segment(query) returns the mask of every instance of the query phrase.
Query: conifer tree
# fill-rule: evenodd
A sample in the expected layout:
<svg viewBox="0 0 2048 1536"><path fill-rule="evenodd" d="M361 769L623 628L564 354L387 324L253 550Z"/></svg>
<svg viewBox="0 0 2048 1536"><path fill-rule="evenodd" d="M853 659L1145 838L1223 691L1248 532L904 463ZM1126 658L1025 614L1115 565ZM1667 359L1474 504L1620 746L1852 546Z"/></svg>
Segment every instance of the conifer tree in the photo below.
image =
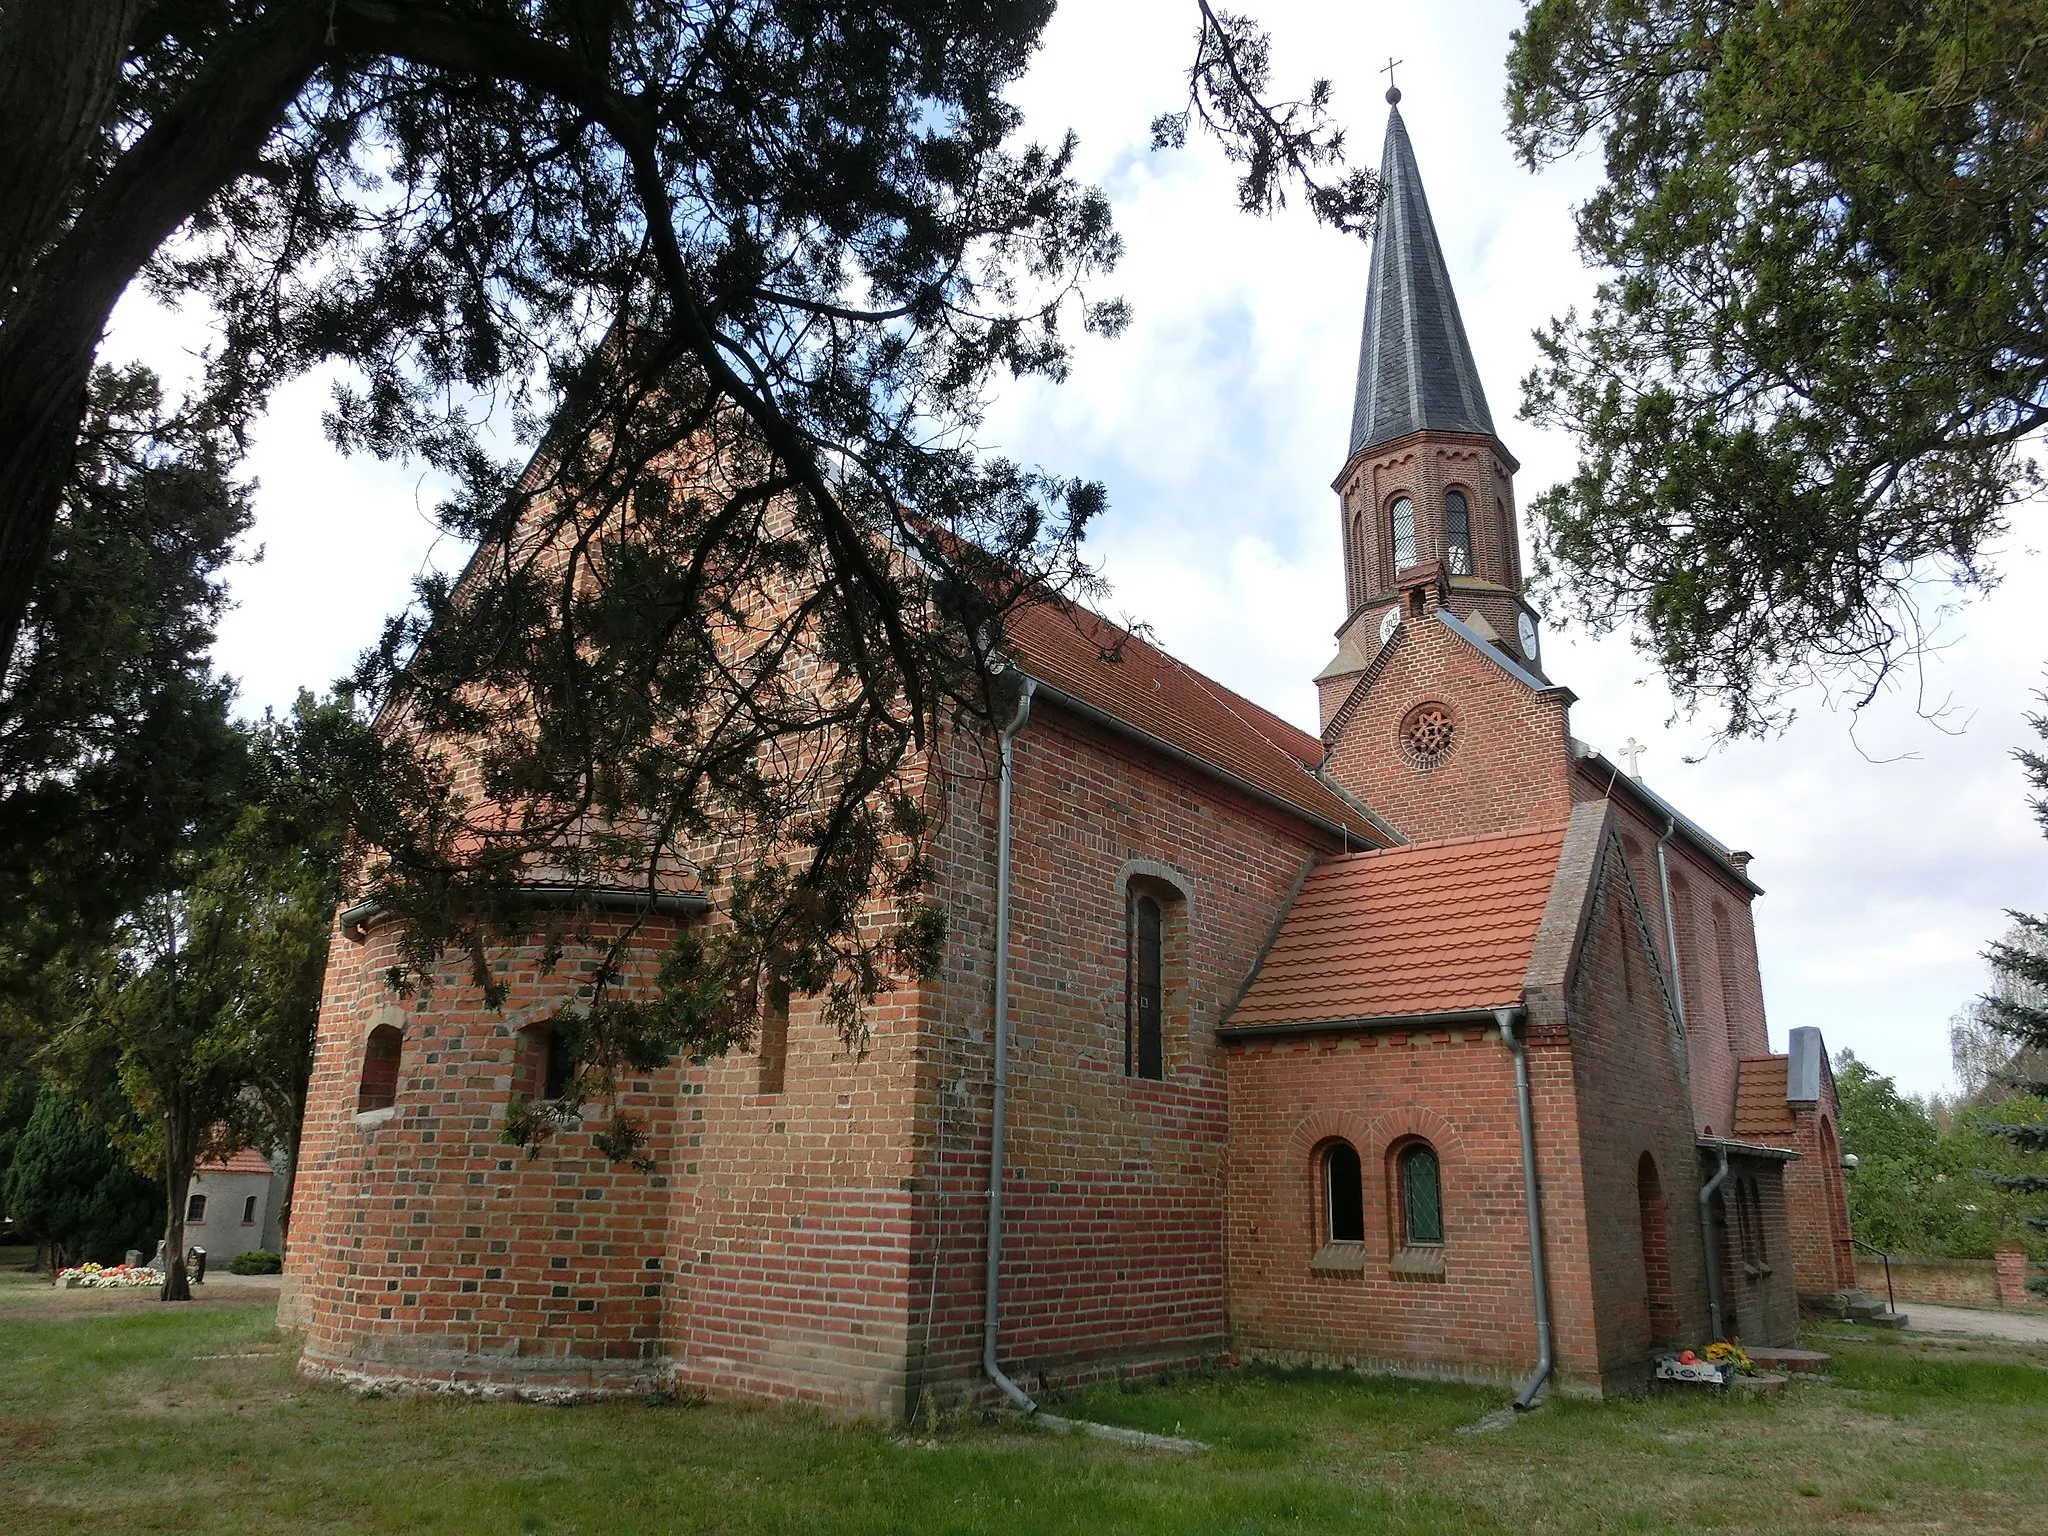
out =
<svg viewBox="0 0 2048 1536"><path fill-rule="evenodd" d="M2040 323L2048 190L2048 59L2038 45L2048 21L2040 0L1656 0L1533 0L1509 53L1508 133L1531 167L1590 151L1604 180L1575 211L1581 254L1602 277L1589 308L1560 317L1540 334L1541 358L1525 384L1525 410L1579 439L1577 472L1534 502L1540 579L1596 630L1629 622L1680 698L1720 709L1730 732L1766 730L1784 718L1783 691L1818 675L1867 696L1924 644L1929 578L1987 585L1996 538L2041 485L2031 450L2048 418L2048 332Z"/></svg>
<svg viewBox="0 0 2048 1536"><path fill-rule="evenodd" d="M2001 984L1980 1000L1981 1015L2015 1047L2013 1063L1997 1077L2007 1088L2048 1101L2048 1071L2040 1070L2048 1058L2048 953L2048 917L2011 913L2019 932L1991 945L1986 953ZM1980 1176L2003 1188L2043 1198L2044 1204L2024 1219L2037 1230L2048 1233L2048 1163L2036 1171L2017 1173L1988 1171ZM2048 1156L2048 1120L2033 1124L2012 1124L1985 1119L1979 1127L2025 1153ZM2044 833L2048 833L2048 753L2024 748L2015 754L2037 792L2031 803ZM2028 717L2036 733L2048 742L2048 713Z"/></svg>
<svg viewBox="0 0 2048 1536"><path fill-rule="evenodd" d="M350 748L349 815L362 837L356 884L403 932L402 987L450 952L494 995L489 947L522 929L517 890L538 866L573 884L657 886L681 871L720 896L727 927L670 955L662 999L626 1003L606 990L569 1018L591 1072L744 1038L762 987L819 992L851 1043L875 989L930 961L943 934L921 900L920 807L902 791L905 769L947 723L989 718L1006 613L1089 587L1077 546L1105 491L980 451L983 409L1003 379L1063 376L1077 331L1117 332L1129 311L1099 290L1120 251L1105 197L1072 176L1072 137L1029 143L1008 93L1037 50L1051 0L0 0L0 659L9 656L76 466L80 404L112 305L138 277L217 316L216 350L193 413L241 429L282 381L330 365L344 378L328 423L336 446L437 465L459 488L437 517L475 556L459 580L428 580L357 674L358 698L387 728ZM1363 234L1373 213L1373 178L1346 170L1325 81L1294 102L1272 99L1265 33L1199 0L1186 110L1155 125L1163 145L1197 125L1231 150L1247 209L1270 212L1293 186L1318 219ZM710 869L691 856L710 844L746 851Z"/></svg>
<svg viewBox="0 0 2048 1536"><path fill-rule="evenodd" d="M116 1262L126 1248L143 1246L162 1229L162 1191L130 1165L105 1127L60 1092L46 1085L36 1096L34 1108L0 1185L0 1205L35 1243L53 1275L69 1263Z"/></svg>

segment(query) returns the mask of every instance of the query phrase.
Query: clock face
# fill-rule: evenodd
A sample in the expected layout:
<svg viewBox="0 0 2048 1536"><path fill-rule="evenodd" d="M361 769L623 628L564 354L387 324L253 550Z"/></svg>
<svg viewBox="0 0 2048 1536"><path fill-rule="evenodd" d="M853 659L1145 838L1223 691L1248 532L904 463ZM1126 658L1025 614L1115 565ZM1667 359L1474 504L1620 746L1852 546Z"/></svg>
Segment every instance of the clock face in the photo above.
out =
<svg viewBox="0 0 2048 1536"><path fill-rule="evenodd" d="M1389 609L1382 618L1379 629L1379 636L1382 646L1390 642L1402 619L1398 607Z"/></svg>
<svg viewBox="0 0 2048 1536"><path fill-rule="evenodd" d="M1525 612L1518 615L1517 629L1520 646L1525 657L1532 661L1537 660L1538 650L1538 638L1536 625L1530 615Z"/></svg>

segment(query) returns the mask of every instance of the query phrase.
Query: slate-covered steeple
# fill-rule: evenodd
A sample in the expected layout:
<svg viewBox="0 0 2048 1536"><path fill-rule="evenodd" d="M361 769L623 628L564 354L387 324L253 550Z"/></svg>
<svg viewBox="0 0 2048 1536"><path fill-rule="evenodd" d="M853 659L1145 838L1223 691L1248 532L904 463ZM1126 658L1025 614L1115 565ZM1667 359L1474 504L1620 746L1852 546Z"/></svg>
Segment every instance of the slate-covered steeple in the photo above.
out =
<svg viewBox="0 0 2048 1536"><path fill-rule="evenodd" d="M1387 91L1390 107L1381 171L1383 198L1372 253L1349 454L1422 429L1490 434L1495 432L1433 223L1410 141L1398 108L1399 90Z"/></svg>

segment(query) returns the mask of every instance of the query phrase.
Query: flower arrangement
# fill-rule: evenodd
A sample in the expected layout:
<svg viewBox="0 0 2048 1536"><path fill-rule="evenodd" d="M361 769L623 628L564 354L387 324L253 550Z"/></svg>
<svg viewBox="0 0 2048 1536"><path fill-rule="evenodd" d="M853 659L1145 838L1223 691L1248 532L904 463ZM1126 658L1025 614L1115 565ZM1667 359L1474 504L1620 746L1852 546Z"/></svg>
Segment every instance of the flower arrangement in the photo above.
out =
<svg viewBox="0 0 2048 1536"><path fill-rule="evenodd" d="M118 1265L110 1267L89 1263L61 1270L57 1277L57 1285L63 1288L139 1289L160 1287L164 1280L163 1272L143 1266Z"/></svg>
<svg viewBox="0 0 2048 1536"><path fill-rule="evenodd" d="M1752 1364L1746 1353L1736 1344L1726 1341L1718 1341L1706 1347L1703 1354L1707 1361L1718 1364L1731 1364L1738 1372L1749 1373L1752 1369Z"/></svg>

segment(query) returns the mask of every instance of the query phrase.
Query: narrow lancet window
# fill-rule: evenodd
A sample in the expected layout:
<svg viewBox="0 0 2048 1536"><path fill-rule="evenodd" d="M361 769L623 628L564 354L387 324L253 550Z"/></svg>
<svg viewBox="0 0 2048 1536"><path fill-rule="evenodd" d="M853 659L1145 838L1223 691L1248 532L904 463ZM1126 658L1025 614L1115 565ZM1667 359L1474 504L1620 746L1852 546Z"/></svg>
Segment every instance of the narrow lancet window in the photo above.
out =
<svg viewBox="0 0 2048 1536"><path fill-rule="evenodd" d="M1451 490L1445 496L1445 532L1446 558L1450 575L1467 577L1473 573L1473 562L1469 508L1465 496L1459 491Z"/></svg>
<svg viewBox="0 0 2048 1536"><path fill-rule="evenodd" d="M1161 1023L1163 914L1159 902L1149 895L1135 895L1131 902L1129 923L1132 972L1127 1027L1126 1073L1144 1079L1163 1079L1163 1048Z"/></svg>
<svg viewBox="0 0 2048 1536"><path fill-rule="evenodd" d="M1358 1152L1349 1143L1337 1142L1330 1147L1325 1157L1326 1209L1326 1240L1331 1243L1364 1242L1362 1166Z"/></svg>
<svg viewBox="0 0 2048 1536"><path fill-rule="evenodd" d="M1434 1150L1425 1144L1415 1144L1403 1151L1398 1162L1403 1221L1403 1238L1405 1246L1440 1245L1445 1241L1439 1163Z"/></svg>
<svg viewBox="0 0 2048 1536"><path fill-rule="evenodd" d="M1417 564L1414 509L1412 500L1405 494L1393 500L1390 511L1395 570L1396 574Z"/></svg>

